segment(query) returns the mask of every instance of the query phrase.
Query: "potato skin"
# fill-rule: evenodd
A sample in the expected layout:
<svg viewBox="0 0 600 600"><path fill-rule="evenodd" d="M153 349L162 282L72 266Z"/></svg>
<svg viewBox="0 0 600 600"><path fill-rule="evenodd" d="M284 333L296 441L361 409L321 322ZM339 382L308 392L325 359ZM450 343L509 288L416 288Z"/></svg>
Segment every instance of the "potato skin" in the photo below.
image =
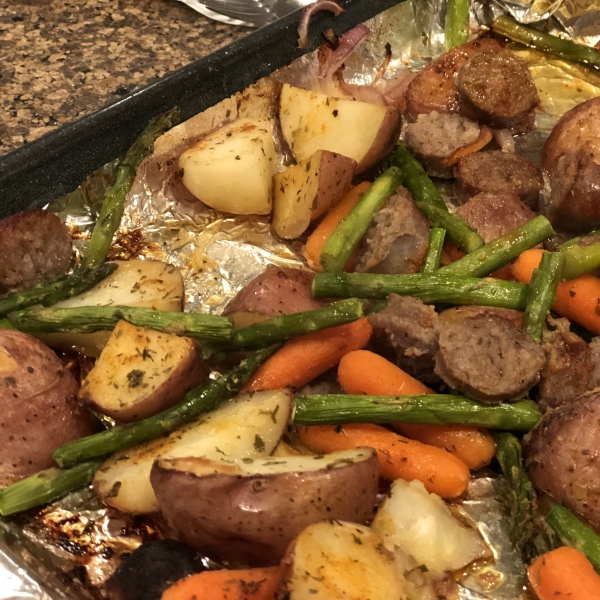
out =
<svg viewBox="0 0 600 600"><path fill-rule="evenodd" d="M240 561L251 565L264 566L278 564L291 541L308 525L324 519L335 519L363 523L372 517L378 487L379 469L377 456L374 452L368 459L335 468L309 472L292 472L267 475L242 476L235 474L220 473L199 477L188 471L171 468L173 458L155 461L152 469L151 480L163 515L180 540L227 560ZM182 461L201 461L204 459L190 458Z"/></svg>
<svg viewBox="0 0 600 600"><path fill-rule="evenodd" d="M80 407L76 400L78 386L72 375L62 364L56 355L40 341L24 333L11 330L0 330L0 447L2 451L0 466L0 485L8 485L39 471L53 466L52 452L61 445L91 433L90 415Z"/></svg>
<svg viewBox="0 0 600 600"><path fill-rule="evenodd" d="M359 162L356 167L355 172L357 174L363 173L372 167L392 150L398 140L402 122L401 116L398 110L393 107L389 107L377 135L372 145L364 157Z"/></svg>

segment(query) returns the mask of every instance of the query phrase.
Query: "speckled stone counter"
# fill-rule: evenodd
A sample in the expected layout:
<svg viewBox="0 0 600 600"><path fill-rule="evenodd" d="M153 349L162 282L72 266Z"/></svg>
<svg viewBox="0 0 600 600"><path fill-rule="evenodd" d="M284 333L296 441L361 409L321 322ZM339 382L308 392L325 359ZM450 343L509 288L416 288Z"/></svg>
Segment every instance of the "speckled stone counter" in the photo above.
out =
<svg viewBox="0 0 600 600"><path fill-rule="evenodd" d="M4 154L100 107L247 34L251 29L225 25L209 20L176 0L4 0L0 5L0 154Z"/></svg>

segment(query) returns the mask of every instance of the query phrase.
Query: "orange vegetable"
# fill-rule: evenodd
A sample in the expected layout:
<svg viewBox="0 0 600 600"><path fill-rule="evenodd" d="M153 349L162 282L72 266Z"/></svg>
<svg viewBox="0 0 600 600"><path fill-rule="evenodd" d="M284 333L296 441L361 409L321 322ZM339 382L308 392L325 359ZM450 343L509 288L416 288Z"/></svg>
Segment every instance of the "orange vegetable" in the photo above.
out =
<svg viewBox="0 0 600 600"><path fill-rule="evenodd" d="M333 207L329 211L309 237L303 250L303 254L307 261L310 268L317 272L321 272L320 257L324 245L339 223L346 218L362 197L372 185L370 182L364 182L350 189L340 201ZM356 258L356 252L349 260L345 270L351 270Z"/></svg>
<svg viewBox="0 0 600 600"><path fill-rule="evenodd" d="M427 490L445 498L453 498L459 496L466 490L470 475L468 467L459 459L445 450L424 444L401 436L379 425L365 424L350 424L342 426L313 426L300 428L300 436L303 442L314 451L326 453L365 446L374 448L378 453L382 476L390 480L401 479L408 481L418 480L422 482Z"/></svg>
<svg viewBox="0 0 600 600"><path fill-rule="evenodd" d="M491 129L485 126L483 126L480 131L480 135L474 142L467 146L458 149L448 157L442 161L442 166L447 168L448 167L455 164L461 158L478 151L487 145L492 140L493 136Z"/></svg>
<svg viewBox="0 0 600 600"><path fill-rule="evenodd" d="M233 570L206 571L192 575L180 580L163 592L160 600L273 600L282 583L282 567L276 567Z"/></svg>
<svg viewBox="0 0 600 600"><path fill-rule="evenodd" d="M600 577L595 571L591 563L582 552L570 547L561 547L537 558L528 570L528 576L532 587L540 600L598 600L600 596Z"/></svg>
<svg viewBox="0 0 600 600"><path fill-rule="evenodd" d="M363 317L355 321L345 325L334 327L292 339L260 366L252 379L244 386L243 391L275 390L289 387L294 389L298 389L326 371L336 366L344 355L353 350L363 348L368 342L372 333L372 328L367 319Z"/></svg>
<svg viewBox="0 0 600 600"><path fill-rule="evenodd" d="M556 302L552 308L555 312L585 327L600 336L600 279L594 276L585 274L573 280L561 282L558 286ZM534 270L539 264L544 251L540 249L532 249L524 252L518 257L513 266L513 273L516 279L524 283L529 283Z"/></svg>
<svg viewBox="0 0 600 600"><path fill-rule="evenodd" d="M408 395L431 394L432 390L383 357L365 350L359 350L345 354L338 367L338 379L345 392L351 394L384 395ZM445 449L459 458L471 469L477 469L489 464L495 455L496 447L492 436L486 430L466 425L437 425L393 423L393 427L408 437L430 445Z"/></svg>

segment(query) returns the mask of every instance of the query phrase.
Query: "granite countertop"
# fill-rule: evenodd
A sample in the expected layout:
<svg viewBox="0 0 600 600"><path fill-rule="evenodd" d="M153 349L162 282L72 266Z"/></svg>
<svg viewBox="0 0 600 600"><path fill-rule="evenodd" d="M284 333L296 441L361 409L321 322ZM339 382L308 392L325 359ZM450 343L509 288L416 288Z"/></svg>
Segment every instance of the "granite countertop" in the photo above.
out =
<svg viewBox="0 0 600 600"><path fill-rule="evenodd" d="M251 29L226 25L209 20L176 0L15 0L0 4L0 155L5 154L136 89L213 51L247 34Z"/></svg>

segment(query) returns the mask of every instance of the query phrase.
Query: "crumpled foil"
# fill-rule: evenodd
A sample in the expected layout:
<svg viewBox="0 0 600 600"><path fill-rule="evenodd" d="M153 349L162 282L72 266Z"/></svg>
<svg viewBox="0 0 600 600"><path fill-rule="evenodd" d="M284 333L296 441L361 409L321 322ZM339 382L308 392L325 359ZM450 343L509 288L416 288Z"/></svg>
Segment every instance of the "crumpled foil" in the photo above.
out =
<svg viewBox="0 0 600 600"><path fill-rule="evenodd" d="M180 267L186 282L186 310L219 314L237 291L269 265L301 267L301 240L283 244L271 234L268 217L232 217L207 208L173 184L174 151L170 154L149 158L140 169L129 197L112 257L126 259L135 256L165 260ZM42 600L93 599L106 597L101 587L123 557L145 540L163 537L163 526L157 518L126 516L102 505L89 487L38 511L31 511L14 519L0 520L0 599ZM466 499L456 508L477 527L494 552L494 562L457 575L460 600L511 600L527 598L525 566L509 539L511 524L503 477L478 476L471 481ZM344 77L351 83L370 83L385 54L385 42L390 43L393 56L387 76L404 69L418 70L443 51L445 0L409 0L370 20L371 36L347 63ZM512 47L529 62L543 105L537 119L538 130L516 139L519 151L538 164L542 144L558 118L576 104L600 94L600 75L580 66L527 49ZM471 0L471 31L473 36L503 12L525 23L538 23L547 30L590 44L600 40L600 0ZM61 216L74 234L77 254L84 248L98 210L98 202L114 171L114 162L91 176L78 190L53 203L49 208ZM298 85L314 63L314 56L307 55L275 76Z"/></svg>

